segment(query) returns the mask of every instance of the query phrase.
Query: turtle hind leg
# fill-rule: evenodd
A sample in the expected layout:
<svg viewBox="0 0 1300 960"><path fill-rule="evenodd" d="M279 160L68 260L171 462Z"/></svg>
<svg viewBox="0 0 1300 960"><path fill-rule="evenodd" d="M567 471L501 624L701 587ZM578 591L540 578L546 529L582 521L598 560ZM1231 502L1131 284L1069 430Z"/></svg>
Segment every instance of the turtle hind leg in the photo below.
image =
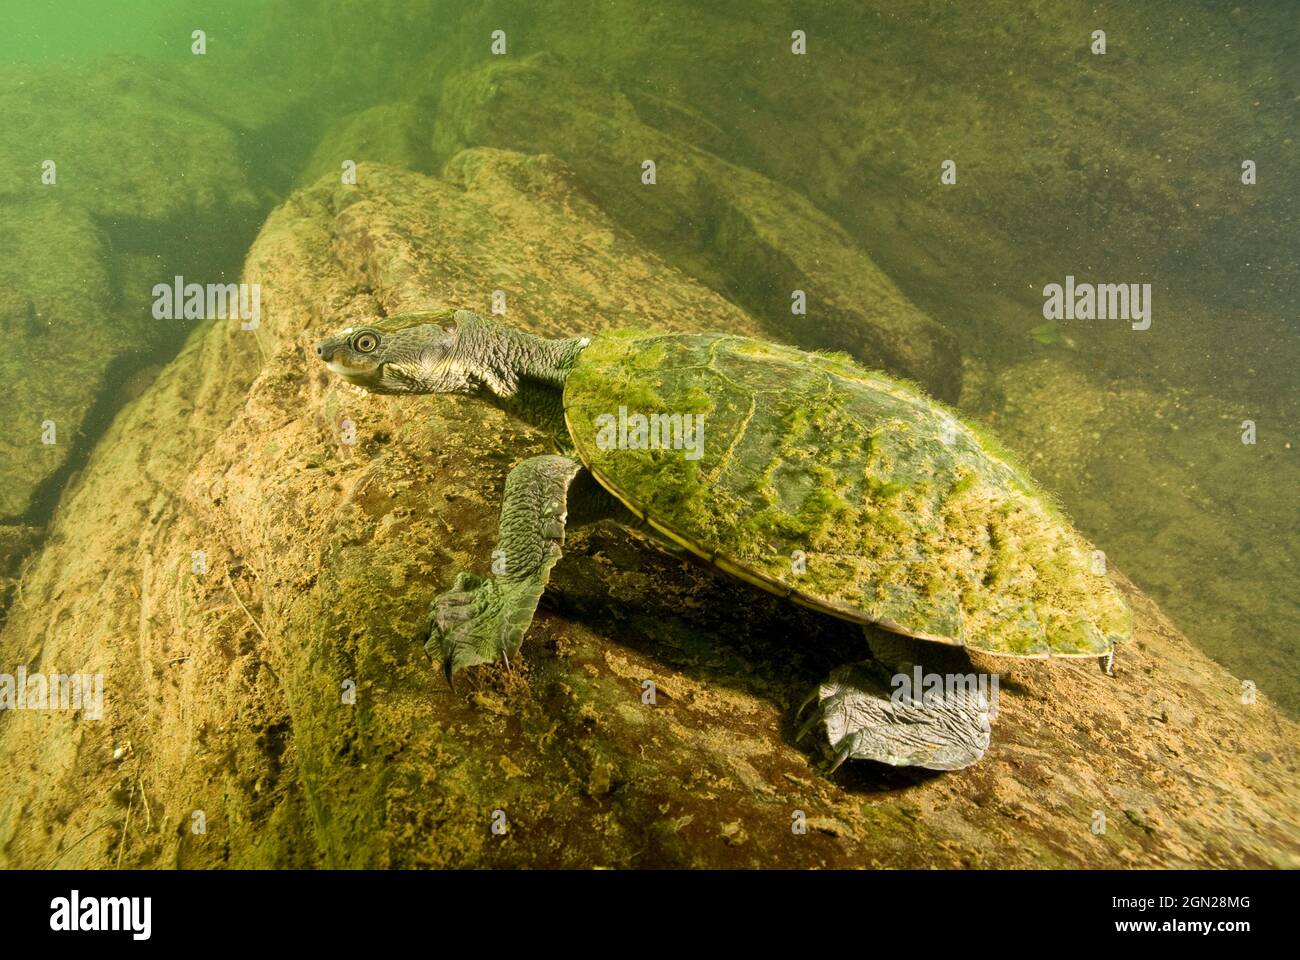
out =
<svg viewBox="0 0 1300 960"><path fill-rule="evenodd" d="M823 724L835 757L832 771L847 759L866 759L894 766L911 766L934 770L955 770L969 766L983 757L990 741L989 704L983 696L962 688L936 695L907 690L907 685L894 685L891 681L896 672L912 674L912 663L875 660L840 666L813 692L800 712L817 699L817 704L797 735L800 740L818 724Z"/></svg>

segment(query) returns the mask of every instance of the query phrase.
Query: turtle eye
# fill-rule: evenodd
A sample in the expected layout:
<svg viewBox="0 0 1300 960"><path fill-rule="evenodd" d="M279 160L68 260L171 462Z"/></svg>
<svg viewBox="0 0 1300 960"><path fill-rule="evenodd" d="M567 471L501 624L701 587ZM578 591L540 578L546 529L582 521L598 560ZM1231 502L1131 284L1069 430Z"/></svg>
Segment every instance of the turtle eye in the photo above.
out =
<svg viewBox="0 0 1300 960"><path fill-rule="evenodd" d="M352 344L353 348L358 352L364 354L372 353L378 347L378 339L375 334L368 332L363 332L355 337Z"/></svg>

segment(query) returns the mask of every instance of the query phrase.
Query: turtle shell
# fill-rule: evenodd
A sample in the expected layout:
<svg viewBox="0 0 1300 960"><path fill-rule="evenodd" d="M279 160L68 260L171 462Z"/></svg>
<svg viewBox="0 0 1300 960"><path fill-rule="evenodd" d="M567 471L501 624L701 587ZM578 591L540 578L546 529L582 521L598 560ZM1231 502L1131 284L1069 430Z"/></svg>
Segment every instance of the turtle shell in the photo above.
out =
<svg viewBox="0 0 1300 960"><path fill-rule="evenodd" d="M578 454L602 485L659 532L735 576L818 610L917 637L1016 657L1105 656L1130 635L1130 610L1105 572L1104 561L997 443L909 384L863 368L846 357L813 353L733 335L628 333L597 338L581 353L566 382L564 400L567 426Z"/></svg>

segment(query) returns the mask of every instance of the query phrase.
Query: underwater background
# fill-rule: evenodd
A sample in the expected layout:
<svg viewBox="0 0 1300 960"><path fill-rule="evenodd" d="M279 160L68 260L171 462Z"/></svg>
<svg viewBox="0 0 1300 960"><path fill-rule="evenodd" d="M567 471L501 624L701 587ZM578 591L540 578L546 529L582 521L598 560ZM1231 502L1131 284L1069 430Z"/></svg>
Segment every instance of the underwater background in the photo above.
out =
<svg viewBox="0 0 1300 960"><path fill-rule="evenodd" d="M1126 716L1100 692L1079 694L1065 680L1023 681L1025 717L1041 718L1075 697L1116 720L1060 725L1033 755L1109 749L1154 771L1136 792L1186 791L1163 820L1140 798L1117 803L1134 845L1126 852L1058 838L1049 814L1007 816L1044 832L995 863L1295 865L1295 816L1267 805L1295 787L1294 719L1300 711L1299 468L1300 282L1300 23L1294 3L792 3L478 2L275 0L221 3L59 1L0 10L0 328L6 332L0 399L0 671L36 662L133 676L107 734L0 716L7 756L30 754L38 774L0 799L0 846L10 864L377 865L496 863L794 863L738 812L687 844L698 810L673 813L671 836L617 805L660 809L670 786L627 800L642 726L595 688L664 661L690 678L662 682L665 695L782 741L783 760L718 774L708 790L759 795L815 779L789 744L782 709L831 654L787 652L809 635L849 644L846 632L693 575L687 597L664 592L678 570L601 530L557 569L557 615L531 695L495 679L471 695L487 751L393 734L422 724L456 740L478 721L419 715L423 684L441 680L408 641L437 582L456 565L482 565L476 530L491 531L503 473L536 442L492 413L454 400L363 400L320 382L301 351L315 335L378 312L443 305L491 310L494 289L507 293L507 320L556 337L630 325L729 330L852 356L917 382L1002 438L1170 630L1118 656L1150 680ZM952 864L979 865L981 844L932 810L949 787L849 773L848 796L886 798L824 816L812 862L836 864L884 823L964 845ZM580 810L616 835L494 853L489 836L424 846L465 803L482 805L487 772L560 798L538 821L561 838ZM155 285L260 283L261 327L213 317L158 319ZM1150 285L1149 320L1045 318L1045 287L1075 283ZM220 851L196 845L184 800L148 793L186 770L232 804L222 816L247 828ZM970 822L1059 789L1087 824L1087 791L1060 769L1043 779L1018 764L1023 790L972 786ZM388 692L392 715L325 722L341 674ZM1235 702L1244 682L1261 692L1268 716L1222 720L1188 690ZM1259 806L1230 813L1198 792L1213 780L1226 798L1261 777ZM943 865L946 854L876 845L881 864ZM430 802L428 772L392 761L405 750L448 774ZM1212 740L1224 766L1175 774ZM342 416L362 425L356 450L330 439ZM683 715L668 738L693 728L713 749L726 737ZM687 737L663 754L691 770ZM791 313L794 290L807 292L807 314ZM600 661L569 676L563 659Z"/></svg>

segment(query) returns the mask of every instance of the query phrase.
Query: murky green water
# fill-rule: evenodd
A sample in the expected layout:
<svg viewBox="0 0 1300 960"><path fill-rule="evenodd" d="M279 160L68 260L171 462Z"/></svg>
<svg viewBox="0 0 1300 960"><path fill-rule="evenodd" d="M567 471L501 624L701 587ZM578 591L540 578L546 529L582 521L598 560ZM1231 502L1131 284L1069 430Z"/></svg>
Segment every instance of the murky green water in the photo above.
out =
<svg viewBox="0 0 1300 960"><path fill-rule="evenodd" d="M1300 235L1296 199L1300 34L1293 5L991 3L810 4L479 3L370 2L117 3L66 0L0 11L0 238L0 325L8 333L0 414L8 425L0 503L7 591L109 422L173 357L198 320L156 318L156 285L179 275L203 283L234 282L262 221L298 187L370 159L434 174L460 148L486 146L559 156L618 228L763 320L776 338L849 351L922 381L998 431L1115 564L1146 590L1193 642L1293 711L1300 707L1294 660L1300 644L1296 443ZM1146 316L1044 319L1044 288L1076 283L1149 285ZM702 154L734 165L733 197L688 174ZM803 260L755 257L820 217L829 225L800 243ZM913 365L909 330L927 330L948 352ZM798 322L789 311L791 283L806 284L813 308ZM638 189L648 150L658 162L660 193ZM756 211L743 229L723 214L747 195ZM904 309L914 327L891 324Z"/></svg>

